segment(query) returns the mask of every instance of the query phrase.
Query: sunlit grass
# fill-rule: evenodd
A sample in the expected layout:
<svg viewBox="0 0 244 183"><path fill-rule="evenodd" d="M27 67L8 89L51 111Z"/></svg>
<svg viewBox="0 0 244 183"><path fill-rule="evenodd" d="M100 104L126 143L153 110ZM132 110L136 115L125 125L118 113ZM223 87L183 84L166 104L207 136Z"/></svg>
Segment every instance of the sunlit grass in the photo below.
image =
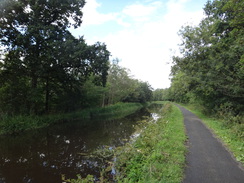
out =
<svg viewBox="0 0 244 183"><path fill-rule="evenodd" d="M185 163L185 157L186 149L185 145L186 137L183 122L183 118L182 114L179 109L175 106L171 104L166 104L161 113L162 117L155 123L150 123L146 128L141 134L134 144L130 144L126 146L131 146L131 148L127 147L127 151L124 151L118 158L118 167L120 172L120 176L118 176L118 182L153 182L157 183L164 182L171 183L181 182L183 178L184 167Z"/></svg>

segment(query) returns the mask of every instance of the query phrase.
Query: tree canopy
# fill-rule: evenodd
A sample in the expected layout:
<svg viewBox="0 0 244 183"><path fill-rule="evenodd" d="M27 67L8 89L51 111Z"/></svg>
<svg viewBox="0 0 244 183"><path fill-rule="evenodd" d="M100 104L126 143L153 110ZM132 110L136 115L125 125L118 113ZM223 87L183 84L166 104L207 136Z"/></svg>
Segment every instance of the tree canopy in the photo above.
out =
<svg viewBox="0 0 244 183"><path fill-rule="evenodd" d="M179 33L183 40L180 48L182 56L177 56L173 57L174 65L172 69L172 73L171 98L178 101L186 102L194 98L201 102L205 107L213 112L220 109L233 111L231 112L236 115L243 113L244 93L244 13L244 6L243 1L235 0L215 0L213 1L208 1L204 8L206 16L198 26L186 26L181 29Z"/></svg>
<svg viewBox="0 0 244 183"><path fill-rule="evenodd" d="M85 0L2 0L0 3L0 46L1 50L0 63L0 113L16 115L21 114L28 115L37 114L67 112L87 107L110 105L119 102L146 102L151 100L152 94L151 87L148 83L139 81L130 76L128 70L114 63L110 64L109 60L110 54L105 44L98 42L92 45L88 45L83 37L75 38L69 31L70 26L76 28L80 26L82 22L82 9L85 4Z"/></svg>
<svg viewBox="0 0 244 183"><path fill-rule="evenodd" d="M137 102L144 103L152 100L152 88L147 82L143 82L133 78L130 74L129 70L125 68L120 66L118 63L118 59L115 59L111 65L109 70L107 86L108 90L107 96L107 100L108 104L113 104L117 102Z"/></svg>
<svg viewBox="0 0 244 183"><path fill-rule="evenodd" d="M32 0L3 0L0 4L0 43L4 50L0 67L0 80L1 86L0 90L1 110L8 112L15 113L36 114L45 112L66 111L70 111L82 106L80 99L82 96L82 86L87 79L92 75L94 76L94 83L97 85L105 86L106 82L107 73L109 66L109 58L110 54L105 44L97 42L93 45L87 45L83 37L77 38L73 37L68 28L72 26L76 28L82 24L82 8L85 3L83 0L63 0L59 1L51 0L42 0L38 1Z"/></svg>

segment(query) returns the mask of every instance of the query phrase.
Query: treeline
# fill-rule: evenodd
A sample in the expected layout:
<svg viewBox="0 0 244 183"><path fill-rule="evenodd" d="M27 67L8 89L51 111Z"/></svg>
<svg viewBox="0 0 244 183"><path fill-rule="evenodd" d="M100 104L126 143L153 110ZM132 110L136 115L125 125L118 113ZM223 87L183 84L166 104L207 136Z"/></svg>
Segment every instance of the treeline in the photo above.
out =
<svg viewBox="0 0 244 183"><path fill-rule="evenodd" d="M151 99L152 93L150 84L136 80L131 77L126 69L121 67L115 62L111 64L109 60L110 53L107 49L105 44L98 42L93 45L88 45L85 41L83 37L76 38L70 33L69 28L72 27L76 28L82 24L82 13L81 9L85 4L85 0L71 0L55 1L45 0L41 1L25 0L4 0L0 2L0 47L1 51L0 60L0 114L17 115L36 115L52 113L68 112L83 108L113 104L117 102L145 102Z"/></svg>
<svg viewBox="0 0 244 183"><path fill-rule="evenodd" d="M205 112L213 114L217 114L222 117L226 116L228 117L233 116L227 120L230 121L232 120L238 123L243 123L244 107L244 22L244 5L243 0L216 0L212 1L208 1L204 7L205 17L198 26L186 26L181 29L179 33L182 39L182 43L180 46L181 56L174 56L173 59L174 65L171 70L172 82L171 87L161 91L162 96L164 100L169 100L184 103L197 103L204 106Z"/></svg>
<svg viewBox="0 0 244 183"><path fill-rule="evenodd" d="M145 103L152 100L153 95L152 88L148 82L144 82L133 78L130 72L130 70L119 65L119 60L114 58L109 65L108 73L105 87L97 85L93 82L94 80L92 75L84 84L83 87L83 93L84 97L82 100L81 98L83 107L87 107L102 106L114 104L121 102Z"/></svg>

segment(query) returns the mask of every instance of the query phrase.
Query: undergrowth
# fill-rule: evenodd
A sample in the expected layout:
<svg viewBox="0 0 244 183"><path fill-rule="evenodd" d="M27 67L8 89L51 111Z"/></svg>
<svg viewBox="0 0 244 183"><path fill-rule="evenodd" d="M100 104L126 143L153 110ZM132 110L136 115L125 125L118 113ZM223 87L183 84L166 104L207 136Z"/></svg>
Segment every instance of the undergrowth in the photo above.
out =
<svg viewBox="0 0 244 183"><path fill-rule="evenodd" d="M94 108L86 109L70 113L43 115L45 116L36 116L32 115L28 116L21 115L15 116L0 115L0 135L5 134L14 134L22 132L28 130L36 129L46 127L53 124L66 122L71 120L80 119L94 119L102 117L108 119L110 118L115 119L121 118L128 115L133 113L143 107L142 104L138 103L118 103L113 105L99 108Z"/></svg>

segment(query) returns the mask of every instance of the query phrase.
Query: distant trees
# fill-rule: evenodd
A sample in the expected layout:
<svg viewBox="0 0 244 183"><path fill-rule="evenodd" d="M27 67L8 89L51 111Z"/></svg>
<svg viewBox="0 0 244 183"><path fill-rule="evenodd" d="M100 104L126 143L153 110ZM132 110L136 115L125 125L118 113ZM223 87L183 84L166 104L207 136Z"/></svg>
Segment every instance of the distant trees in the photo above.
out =
<svg viewBox="0 0 244 183"><path fill-rule="evenodd" d="M108 87L108 91L107 98L108 104L112 104L116 103L125 99L133 92L134 92L137 86L136 87L137 84L135 80L133 80L129 74L129 70L118 65L118 59L114 60L110 67L109 71L107 87Z"/></svg>
<svg viewBox="0 0 244 183"><path fill-rule="evenodd" d="M172 90L172 86L171 88L159 89L154 90L153 93L153 100L156 101L171 101L175 100L173 94L174 96L174 92Z"/></svg>
<svg viewBox="0 0 244 183"><path fill-rule="evenodd" d="M135 79L130 75L129 70L118 65L118 61L119 60L115 59L110 67L108 76L107 87L108 88L107 99L108 104L113 104L117 102L139 102L144 103L151 100L152 98L152 89L150 85L146 82L142 82Z"/></svg>
<svg viewBox="0 0 244 183"><path fill-rule="evenodd" d="M152 88L147 82L143 82L133 78L130 74L130 70L119 65L119 59L115 59L110 62L108 73L107 81L105 86L96 84L96 80L94 75L89 76L89 77L82 86L81 93L82 93L82 97L80 101L84 107L88 107L101 106L111 105L120 102L135 102L144 103L152 100Z"/></svg>
<svg viewBox="0 0 244 183"><path fill-rule="evenodd" d="M206 16L197 27L186 26L182 28L180 32L183 41L181 47L181 56L172 57L175 64L172 69L172 84L170 90L171 95L175 101L188 102L194 98L201 102L208 109L212 111L221 109L222 110L230 110L235 116L244 112L244 81L243 83L244 73L244 6L243 1L233 0L216 0L212 1L208 1L204 9Z"/></svg>
<svg viewBox="0 0 244 183"><path fill-rule="evenodd" d="M157 89L153 91L153 100L156 101L162 101L163 99L163 89Z"/></svg>

